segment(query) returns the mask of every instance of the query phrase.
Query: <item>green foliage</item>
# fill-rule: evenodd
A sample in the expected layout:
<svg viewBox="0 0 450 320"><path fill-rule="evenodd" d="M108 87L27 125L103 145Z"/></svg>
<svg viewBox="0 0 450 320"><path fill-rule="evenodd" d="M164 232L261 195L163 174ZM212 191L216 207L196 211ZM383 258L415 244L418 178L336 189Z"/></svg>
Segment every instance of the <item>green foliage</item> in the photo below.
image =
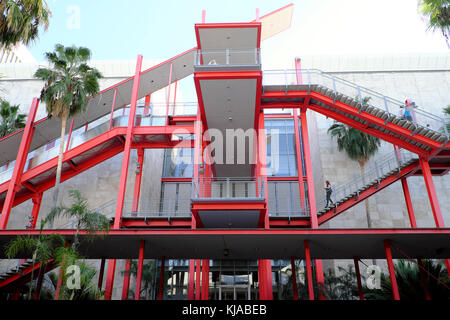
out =
<svg viewBox="0 0 450 320"><path fill-rule="evenodd" d="M6 256L10 259L17 257L21 254L32 254L32 269L31 277L33 280L34 266L36 263L40 263L40 269L45 267L52 258L60 246L64 244L64 239L61 235L57 234L44 235L42 232L44 225L42 223L39 235L37 237L27 236L20 236L10 241L5 250ZM28 299L31 299L32 295L32 286L30 283Z"/></svg>
<svg viewBox="0 0 450 320"><path fill-rule="evenodd" d="M395 274L401 300L413 301L418 300L425 300L425 292L420 275L419 268L415 263L403 260L399 260L395 265ZM445 286L450 287L450 281L448 277L446 269L443 263L436 261L426 259L422 260L424 269L428 272L424 272L426 286L432 300L446 300L450 299L450 290ZM389 275L381 273L381 289L366 290L365 294L365 298L369 299L386 300L393 300L391 283Z"/></svg>
<svg viewBox="0 0 450 320"><path fill-rule="evenodd" d="M46 1L42 0L2 0L0 3L0 47L4 46L4 47L8 48L21 42L28 44L37 39L40 28L48 29L51 12L48 7Z"/></svg>
<svg viewBox="0 0 450 320"><path fill-rule="evenodd" d="M19 114L19 106L17 105L12 106L6 101L0 101L0 139L5 137L14 132L20 129L25 127L26 121L26 114Z"/></svg>
<svg viewBox="0 0 450 320"><path fill-rule="evenodd" d="M421 0L419 4L419 9L421 13L428 22L427 29L435 31L440 30L447 42L447 46L450 48L449 38L450 34L450 0Z"/></svg>
<svg viewBox="0 0 450 320"><path fill-rule="evenodd" d="M70 207L60 206L53 208L45 220L45 222L53 222L56 218L61 217L76 220L76 228L77 232L74 238L74 247L76 248L79 242L78 234L79 230L85 230L90 235L87 240L92 240L97 236L103 235L109 231L110 225L109 219L101 213L90 210L86 199L79 190L70 190L69 195L72 199L72 204Z"/></svg>
<svg viewBox="0 0 450 320"><path fill-rule="evenodd" d="M156 289L156 283L157 267L158 269L155 259L143 264L142 275L141 298L149 299L151 297L151 293ZM137 278L138 261L136 260L131 260L130 269L127 273ZM125 273L128 271L124 271L121 273ZM167 277L167 274L164 275Z"/></svg>
<svg viewBox="0 0 450 320"><path fill-rule="evenodd" d="M102 76L100 72L95 68L90 67L87 63L91 56L91 52L88 48L72 46L73 47L65 47L60 44L56 44L54 52L48 52L44 55L51 65L51 68L40 68L36 71L34 76L46 82L41 92L40 99L46 103L48 116L55 116L61 119L66 119L86 110L88 102L88 98L99 91L99 85L98 81Z"/></svg>
<svg viewBox="0 0 450 320"><path fill-rule="evenodd" d="M381 144L380 139L371 135L349 126L336 121L334 121L333 125L328 128L328 134L337 139L338 149L340 151L345 151L352 160L358 161L362 168L368 160L377 152ZM371 97L364 97L362 100L363 105L367 105ZM357 97L356 100L360 100Z"/></svg>

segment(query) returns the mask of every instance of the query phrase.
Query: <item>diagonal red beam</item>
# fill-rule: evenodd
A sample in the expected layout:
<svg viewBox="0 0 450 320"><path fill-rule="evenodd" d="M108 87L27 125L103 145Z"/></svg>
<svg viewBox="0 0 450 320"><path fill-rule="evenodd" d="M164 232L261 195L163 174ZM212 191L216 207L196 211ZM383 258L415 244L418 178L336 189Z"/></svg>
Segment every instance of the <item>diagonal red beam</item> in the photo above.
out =
<svg viewBox="0 0 450 320"><path fill-rule="evenodd" d="M332 209L325 213L319 216L318 221L319 221L319 225L324 223L343 212L349 209L364 200L395 182L403 178L418 167L420 163L415 162L400 170L400 172L398 175L394 174L381 181L376 189L376 185L364 191L359 193L358 200L352 198L348 200L342 204L338 206L336 212Z"/></svg>

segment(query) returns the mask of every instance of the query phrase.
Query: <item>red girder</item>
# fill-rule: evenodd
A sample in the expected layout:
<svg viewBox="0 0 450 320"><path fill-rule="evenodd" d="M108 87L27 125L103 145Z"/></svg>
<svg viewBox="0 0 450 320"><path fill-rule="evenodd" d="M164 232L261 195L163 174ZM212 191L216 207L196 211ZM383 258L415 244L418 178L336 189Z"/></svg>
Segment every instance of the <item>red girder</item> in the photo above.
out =
<svg viewBox="0 0 450 320"><path fill-rule="evenodd" d="M332 209L318 217L319 225L324 223L343 212L347 210L371 196L381 190L402 178L416 169L420 166L419 161L418 161L411 164L400 170L400 174L394 174L381 181L379 185L375 185L359 193L357 201L353 198L346 201L342 204L338 206L336 212Z"/></svg>
<svg viewBox="0 0 450 320"><path fill-rule="evenodd" d="M31 277L31 271L34 270L33 279L37 278L39 274L40 263L36 263L33 269L32 265L21 271L5 279L0 281L0 290L7 290L11 288L16 286L20 286L30 281ZM52 270L57 267L52 260L47 264L45 271L46 273Z"/></svg>
<svg viewBox="0 0 450 320"><path fill-rule="evenodd" d="M313 91L311 91L309 95L307 91L271 91L269 92L265 91L261 99L273 99L312 98L334 107L344 112L378 126L384 128L414 141L422 144L434 149L442 147L442 144L424 136L417 134L413 136L411 135L412 131L391 123L385 124L385 120L363 111L360 114L358 109L345 104L339 101L333 103L333 99ZM336 114L327 109L317 106L321 111L315 110L315 111L330 117L334 119L334 115ZM296 106L303 104L300 102L279 101L278 105L289 106L289 105ZM389 137L391 139L386 141L397 144L390 135L386 135L381 139L385 140ZM269 107L274 108L276 102L267 102ZM421 154L426 154L427 152L421 149ZM411 150L411 147L405 148L417 153L416 151ZM266 103L262 103L262 107L265 108ZM409 146L413 146L411 143L405 143ZM375 135L374 131L368 133ZM379 132L381 131L375 130L373 130ZM397 139L399 141L403 140Z"/></svg>

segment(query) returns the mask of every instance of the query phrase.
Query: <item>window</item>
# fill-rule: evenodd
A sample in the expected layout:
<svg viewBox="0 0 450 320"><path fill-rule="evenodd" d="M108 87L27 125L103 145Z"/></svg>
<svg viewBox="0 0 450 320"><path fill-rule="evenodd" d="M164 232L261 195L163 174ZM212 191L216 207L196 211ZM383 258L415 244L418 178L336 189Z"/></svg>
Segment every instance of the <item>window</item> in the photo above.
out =
<svg viewBox="0 0 450 320"><path fill-rule="evenodd" d="M193 178L194 150L195 149L185 148L174 149L166 149L164 157L163 178Z"/></svg>
<svg viewBox="0 0 450 320"><path fill-rule="evenodd" d="M266 120L265 123L267 142L267 160L268 176L298 176L297 169L296 153L295 140L294 123L293 119L278 119L274 120Z"/></svg>

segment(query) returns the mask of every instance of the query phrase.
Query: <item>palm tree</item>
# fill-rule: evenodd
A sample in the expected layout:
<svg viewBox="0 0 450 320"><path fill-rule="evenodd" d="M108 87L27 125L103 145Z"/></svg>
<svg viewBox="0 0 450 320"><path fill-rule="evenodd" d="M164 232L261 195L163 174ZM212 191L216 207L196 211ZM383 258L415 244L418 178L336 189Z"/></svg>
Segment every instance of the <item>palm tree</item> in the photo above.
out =
<svg viewBox="0 0 450 320"><path fill-rule="evenodd" d="M59 217L63 217L71 219L75 219L76 232L74 236L74 240L72 246L76 250L79 243L79 230L85 230L91 236L87 239L92 240L101 233L100 235L108 232L110 227L110 222L108 218L99 212L90 210L86 199L79 190L70 190L69 195L73 200L71 207L60 206L53 208L45 220L45 222L52 222Z"/></svg>
<svg viewBox="0 0 450 320"><path fill-rule="evenodd" d="M156 261L152 260L144 264L143 263L142 276L142 281L143 285L141 287L141 297L143 294L147 301L149 297L154 290L156 290L156 280L155 275L156 277L157 268ZM124 271L121 273L127 273L137 278L138 261L134 260L131 260L130 268L129 271ZM165 277L166 279L166 274Z"/></svg>
<svg viewBox="0 0 450 320"><path fill-rule="evenodd" d="M334 121L333 125L328 129L328 133L333 137L337 137L338 150L343 151L344 150L351 159L357 161L360 167L361 175L364 176L364 168L369 159L377 152L381 144L380 139L344 124ZM367 223L369 228L371 228L370 211L368 199L366 199L365 202ZM365 97L362 101L362 105L367 105L371 97Z"/></svg>
<svg viewBox="0 0 450 320"><path fill-rule="evenodd" d="M419 268L416 264L403 260L399 260L395 265L395 275L401 300L425 300L425 290L423 281L421 278ZM444 264L438 261L422 259L423 268L427 271L425 274L425 285L432 300L446 300L450 299L450 281ZM368 299L389 300L393 299L390 277L382 272L381 277L381 289L366 290L365 297Z"/></svg>
<svg viewBox="0 0 450 320"><path fill-rule="evenodd" d="M428 22L427 29L433 31L437 30L441 31L446 41L448 48L450 49L450 0L421 0L419 3L419 9L421 13Z"/></svg>
<svg viewBox="0 0 450 320"><path fill-rule="evenodd" d="M443 110L444 114L448 116L449 118L450 116L450 105L447 105ZM445 118L445 123L447 130L448 133L450 133L450 120L448 117L446 120Z"/></svg>
<svg viewBox="0 0 450 320"><path fill-rule="evenodd" d="M29 288L29 294L28 298L31 299L32 293L32 284L34 277L34 267L37 261L40 264L39 275L44 275L47 265L51 259L53 259L55 253L58 247L64 244L64 240L62 236L58 234L45 235L41 234L45 223L41 223L40 234L36 237L28 236L19 236L9 243L6 248L6 256L10 259L17 257L21 253L32 253L32 265L31 278Z"/></svg>
<svg viewBox="0 0 450 320"><path fill-rule="evenodd" d="M25 127L26 121L26 114L19 114L19 106L17 105L12 106L6 101L0 101L0 139L5 137L14 132L20 129Z"/></svg>
<svg viewBox="0 0 450 320"><path fill-rule="evenodd" d="M79 259L82 259L77 250L80 242L79 237L79 231L83 230L87 231L89 236L86 240L92 240L99 236L103 235L109 231L110 225L109 219L105 216L97 211L93 211L88 208L88 204L86 198L84 198L79 190L70 190L69 194L73 201L72 205L69 207L62 206L54 207L44 221L47 222L53 223L56 218L63 217L71 219L75 219L76 232L74 236L74 240L72 246L60 247L55 253L55 260L60 267L60 277L65 280L66 274L66 268L71 265L77 264ZM65 291L65 285L62 288L63 295Z"/></svg>
<svg viewBox="0 0 450 320"><path fill-rule="evenodd" d="M37 39L40 28L48 29L51 12L49 9L45 0L2 0L0 3L0 47L8 48L21 42L27 44Z"/></svg>
<svg viewBox="0 0 450 320"><path fill-rule="evenodd" d="M102 77L99 71L95 68L90 67L87 63L91 56L91 52L88 48L72 46L73 47L67 47L57 44L54 52L47 52L45 55L52 67L50 69L46 68L39 68L33 76L46 82L41 92L40 99L46 103L47 112L49 117L54 116L60 119L62 123L61 132L59 159L56 173L55 190L53 198L55 208L57 204L60 183L66 124L69 117L73 117L78 114L85 111L88 103L89 96L96 94L99 90L99 85L98 80Z"/></svg>

